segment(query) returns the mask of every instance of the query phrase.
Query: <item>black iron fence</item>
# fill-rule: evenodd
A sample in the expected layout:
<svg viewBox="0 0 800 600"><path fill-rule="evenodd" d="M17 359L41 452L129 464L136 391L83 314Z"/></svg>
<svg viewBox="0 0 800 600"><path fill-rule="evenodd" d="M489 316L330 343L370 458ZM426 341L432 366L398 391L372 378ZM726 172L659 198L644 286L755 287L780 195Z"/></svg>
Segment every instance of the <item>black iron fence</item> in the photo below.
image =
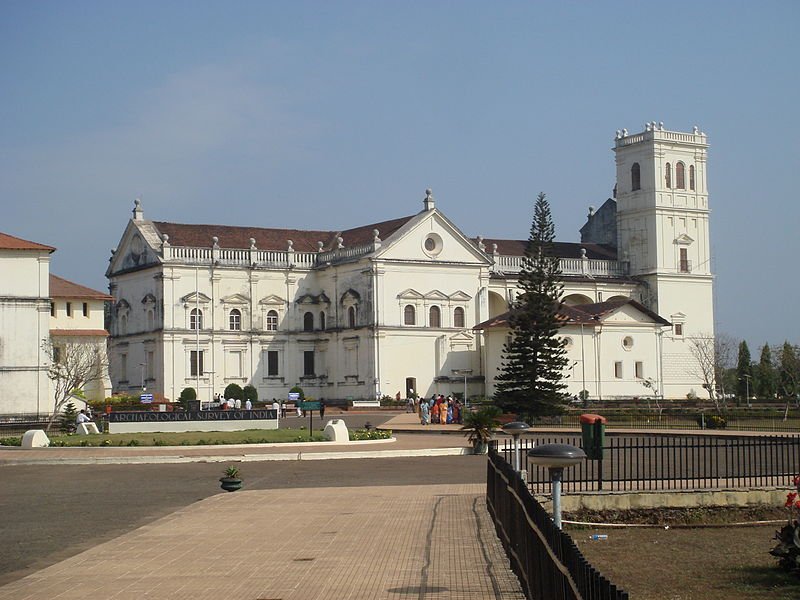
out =
<svg viewBox="0 0 800 600"><path fill-rule="evenodd" d="M495 450L496 445L489 452L487 483L487 504L500 539L510 560L512 569L517 574L528 600L627 600L629 595L612 584L587 562L570 536L557 528L544 508L533 498L526 485L500 453Z"/></svg>
<svg viewBox="0 0 800 600"><path fill-rule="evenodd" d="M738 488L783 485L793 476L800 472L800 436L741 436L663 435L649 436L615 435L606 437L602 460L586 460L564 471L563 488L564 493L596 490L629 491ZM582 447L582 438L577 435L528 437L520 440L521 451L529 485L533 491L549 490L550 476L547 470L527 461L527 451L535 444L564 443ZM501 451L508 462L513 460L513 441L506 439L501 442Z"/></svg>
<svg viewBox="0 0 800 600"><path fill-rule="evenodd" d="M600 410L598 412L607 418L609 427L624 429L663 429L696 430L721 428L711 419L713 413L664 411L661 415L657 411L629 414ZM800 417L794 408L786 418L781 410L768 414L763 411L753 411L752 415L745 413L732 415L728 414L724 415L724 429L730 431L785 432L800 432ZM548 427L580 428L579 413L550 417L544 417L536 421L537 425Z"/></svg>

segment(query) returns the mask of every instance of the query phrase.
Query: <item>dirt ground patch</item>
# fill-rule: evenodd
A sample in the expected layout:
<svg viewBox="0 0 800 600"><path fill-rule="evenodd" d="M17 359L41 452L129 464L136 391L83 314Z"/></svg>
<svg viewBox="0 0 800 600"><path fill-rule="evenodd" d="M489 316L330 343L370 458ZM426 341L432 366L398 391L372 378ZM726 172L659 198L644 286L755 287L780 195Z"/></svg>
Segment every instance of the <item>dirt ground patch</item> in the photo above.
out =
<svg viewBox="0 0 800 600"><path fill-rule="evenodd" d="M786 517L785 510L774 507L639 510L635 511L585 511L563 515L565 519L596 522L653 523L670 526L654 528L616 528L565 526L586 558L614 583L629 592L631 598L639 600L797 600L800 596L800 580L787 575L776 567L777 562L768 552L774 545L774 533L781 524L750 526L723 526L731 522L781 519ZM594 533L608 534L608 540L592 541L589 536ZM704 523L716 525L712 527L692 526Z"/></svg>

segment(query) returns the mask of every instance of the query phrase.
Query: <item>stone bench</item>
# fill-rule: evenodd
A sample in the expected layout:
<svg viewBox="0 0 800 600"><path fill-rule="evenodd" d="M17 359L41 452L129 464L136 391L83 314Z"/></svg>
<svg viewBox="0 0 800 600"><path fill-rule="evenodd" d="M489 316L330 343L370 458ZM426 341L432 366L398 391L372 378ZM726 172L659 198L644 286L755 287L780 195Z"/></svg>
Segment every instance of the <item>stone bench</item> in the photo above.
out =
<svg viewBox="0 0 800 600"><path fill-rule="evenodd" d="M380 400L352 400L351 403L353 408L380 408Z"/></svg>

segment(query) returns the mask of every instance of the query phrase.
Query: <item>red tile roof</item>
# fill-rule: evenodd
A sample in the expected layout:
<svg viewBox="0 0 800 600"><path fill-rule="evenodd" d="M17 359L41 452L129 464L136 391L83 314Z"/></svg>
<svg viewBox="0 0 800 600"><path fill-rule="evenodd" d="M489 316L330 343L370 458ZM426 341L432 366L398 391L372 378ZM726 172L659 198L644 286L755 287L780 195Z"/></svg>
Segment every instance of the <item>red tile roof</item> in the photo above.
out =
<svg viewBox="0 0 800 600"><path fill-rule="evenodd" d="M256 247L261 250L285 251L288 247L287 240L292 239L294 250L302 252L316 252L319 248L317 242L323 242L323 249L328 250L335 247L336 238L342 236L345 248L373 241L373 230L378 229L381 238L385 239L414 217L409 216L346 230L332 231L264 228L235 226L182 224L156 221L152 222L160 234L168 234L170 244L180 246L210 247L214 236L218 237L218 245L223 248L250 248L250 238L255 239Z"/></svg>
<svg viewBox="0 0 800 600"><path fill-rule="evenodd" d="M632 299L619 299L605 302L576 305L562 305L557 318L566 325L597 325L602 318L610 314L622 306L628 303L657 322L663 325L670 325L669 321ZM492 328L508 328L511 311L507 311L475 326L473 330L484 330Z"/></svg>
<svg viewBox="0 0 800 600"><path fill-rule="evenodd" d="M26 240L0 232L0 249L9 250L45 250L51 253L56 249L53 247Z"/></svg>
<svg viewBox="0 0 800 600"><path fill-rule="evenodd" d="M51 273L49 283L50 297L67 298L79 298L103 300L113 300L113 297L107 294L66 280Z"/></svg>
<svg viewBox="0 0 800 600"><path fill-rule="evenodd" d="M53 336L86 337L87 336L108 336L109 332L103 329L98 330L82 329L50 329L50 335Z"/></svg>

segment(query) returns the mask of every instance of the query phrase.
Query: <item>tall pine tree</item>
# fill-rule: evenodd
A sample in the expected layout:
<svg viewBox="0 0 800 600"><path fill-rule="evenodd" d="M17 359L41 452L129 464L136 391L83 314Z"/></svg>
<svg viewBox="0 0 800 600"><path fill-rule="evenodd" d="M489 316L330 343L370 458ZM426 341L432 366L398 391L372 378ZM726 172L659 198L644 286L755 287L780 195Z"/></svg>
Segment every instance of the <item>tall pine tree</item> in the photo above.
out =
<svg viewBox="0 0 800 600"><path fill-rule="evenodd" d="M768 344L764 344L761 351L759 364L756 370L756 395L763 400L770 401L774 401L777 391L777 375L773 361L771 349Z"/></svg>
<svg viewBox="0 0 800 600"><path fill-rule="evenodd" d="M566 399L563 371L567 364L565 341L557 336L560 324L558 314L561 307L562 284L559 263L554 251L555 230L549 205L544 193L540 193L535 204L533 220L518 282L519 294L510 308L509 323L512 330L510 339L504 346L501 374L497 376L496 403L505 410L516 413L527 419L537 416L559 414L564 410Z"/></svg>
<svg viewBox="0 0 800 600"><path fill-rule="evenodd" d="M738 350L738 358L736 371L737 381L737 397L741 400L749 401L748 396L753 394L753 389L751 356L747 342L744 340L740 342Z"/></svg>

